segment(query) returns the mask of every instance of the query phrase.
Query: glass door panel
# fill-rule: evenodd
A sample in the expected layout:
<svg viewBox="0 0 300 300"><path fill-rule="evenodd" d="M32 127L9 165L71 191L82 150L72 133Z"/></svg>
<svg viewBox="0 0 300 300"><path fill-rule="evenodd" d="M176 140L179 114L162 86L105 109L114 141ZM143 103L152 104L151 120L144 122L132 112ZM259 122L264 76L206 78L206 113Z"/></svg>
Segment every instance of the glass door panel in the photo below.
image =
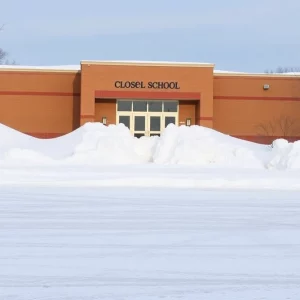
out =
<svg viewBox="0 0 300 300"><path fill-rule="evenodd" d="M162 121L161 115L150 115L149 118L149 136L160 135L162 127L161 121Z"/></svg>
<svg viewBox="0 0 300 300"><path fill-rule="evenodd" d="M169 124L173 124L176 125L176 117L174 116L166 116L165 119L165 129Z"/></svg>
<svg viewBox="0 0 300 300"><path fill-rule="evenodd" d="M144 115L134 115L134 136L139 138L146 135L146 116Z"/></svg>
<svg viewBox="0 0 300 300"><path fill-rule="evenodd" d="M146 128L145 120L146 122L146 117L144 116L134 116L135 123L134 126L134 131L144 131L146 130L145 126Z"/></svg>
<svg viewBox="0 0 300 300"><path fill-rule="evenodd" d="M122 123L123 124L130 129L130 116L119 116L119 123Z"/></svg>
<svg viewBox="0 0 300 300"><path fill-rule="evenodd" d="M161 117L159 116L150 116L150 131L161 131Z"/></svg>

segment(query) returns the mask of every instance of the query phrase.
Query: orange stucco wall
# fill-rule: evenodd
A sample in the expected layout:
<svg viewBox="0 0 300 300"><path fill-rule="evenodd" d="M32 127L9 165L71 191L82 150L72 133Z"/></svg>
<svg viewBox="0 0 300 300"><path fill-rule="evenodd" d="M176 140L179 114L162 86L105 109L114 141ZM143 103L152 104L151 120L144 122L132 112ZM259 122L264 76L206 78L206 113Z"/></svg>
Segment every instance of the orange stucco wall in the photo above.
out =
<svg viewBox="0 0 300 300"><path fill-rule="evenodd" d="M284 136L289 139L294 140L300 138L300 77L276 76L240 76L224 75L214 77L214 128L219 131L246 139L255 141L268 143L276 137L280 137ZM269 84L269 89L264 91L263 87L265 84Z"/></svg>
<svg viewBox="0 0 300 300"><path fill-rule="evenodd" d="M17 130L39 137L53 137L65 134L79 127L80 97L80 73L76 72L68 72L64 71L60 72L25 71L15 70L8 71L4 70L0 70L0 122Z"/></svg>
<svg viewBox="0 0 300 300"><path fill-rule="evenodd" d="M201 100L201 104L197 106L197 117L196 124L201 124L201 117L210 122L206 125L212 128L213 100L213 66L210 65L202 67L188 66L187 65L181 66L165 65L159 66L151 64L146 65L123 64L125 65L83 63L81 67L82 80L81 81L81 124L94 120L95 116L95 90L99 98L111 96L111 98L121 98L130 93L130 97L138 99L143 95L149 99L153 97L158 90L148 88L147 82L167 81L178 82L180 89L175 91L173 90L159 90L161 98L174 92L174 98L180 97L180 93L187 96L185 100ZM141 81L145 83L145 89L140 88L128 89L115 87L115 81ZM194 94L193 99L189 99L188 93Z"/></svg>
<svg viewBox="0 0 300 300"><path fill-rule="evenodd" d="M184 125L186 118L192 118L192 123L210 127L227 134L245 139L263 143L269 143L275 138L284 137L290 140L300 140L300 76L284 75L253 75L249 74L213 73L213 65L125 63L104 63L82 62L80 71L54 70L42 70L0 69L0 122L17 130L39 137L48 138L62 135L68 133L89 121L102 121L102 117L106 117L109 124L116 124L116 99L126 98L137 99L179 99L179 124ZM150 82L177 82L179 89L151 89L146 85ZM115 81L136 81L145 83L145 87L119 88L115 86ZM270 85L268 90L262 89L265 84Z"/></svg>

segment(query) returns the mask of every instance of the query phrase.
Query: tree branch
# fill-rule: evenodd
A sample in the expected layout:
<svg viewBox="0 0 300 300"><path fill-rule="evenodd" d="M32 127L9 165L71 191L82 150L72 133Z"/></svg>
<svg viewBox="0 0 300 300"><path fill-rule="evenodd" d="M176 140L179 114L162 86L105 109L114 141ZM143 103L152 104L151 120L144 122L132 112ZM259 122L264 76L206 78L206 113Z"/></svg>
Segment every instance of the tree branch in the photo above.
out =
<svg viewBox="0 0 300 300"><path fill-rule="evenodd" d="M8 54L8 53L1 48L0 49L0 64L3 64L4 63L6 58L7 58ZM4 24L0 25L0 31L2 31L4 27Z"/></svg>

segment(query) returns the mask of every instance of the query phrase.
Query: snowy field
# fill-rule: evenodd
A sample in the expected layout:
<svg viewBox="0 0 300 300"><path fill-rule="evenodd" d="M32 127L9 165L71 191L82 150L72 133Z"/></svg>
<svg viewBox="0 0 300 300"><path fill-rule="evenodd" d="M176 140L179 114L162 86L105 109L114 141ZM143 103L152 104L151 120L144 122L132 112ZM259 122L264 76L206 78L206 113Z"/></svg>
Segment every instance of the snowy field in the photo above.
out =
<svg viewBox="0 0 300 300"><path fill-rule="evenodd" d="M283 140L275 141L273 147L241 141L202 127L168 127L161 138L133 139L124 126L105 127L100 124L88 124L75 132L54 140L40 140L29 137L4 126L0 127L1 140L0 149L0 300L154 300L158 299L217 300L241 299L246 300L300 300L300 152L298 142L290 144Z"/></svg>
<svg viewBox="0 0 300 300"><path fill-rule="evenodd" d="M196 299L223 300L242 299L248 300L261 299L280 300L287 299L300 300L300 211L299 192L248 190L209 190L162 188L89 188L1 187L0 192L0 300L84 300L139 299L143 300L158 299Z"/></svg>

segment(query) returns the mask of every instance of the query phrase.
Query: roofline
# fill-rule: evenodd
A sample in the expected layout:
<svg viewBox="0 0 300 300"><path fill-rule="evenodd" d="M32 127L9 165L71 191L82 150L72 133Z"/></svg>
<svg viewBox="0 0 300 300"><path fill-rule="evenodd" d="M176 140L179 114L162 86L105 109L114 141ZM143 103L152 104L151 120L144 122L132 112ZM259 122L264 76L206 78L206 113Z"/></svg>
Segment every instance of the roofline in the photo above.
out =
<svg viewBox="0 0 300 300"><path fill-rule="evenodd" d="M80 73L81 71L81 69L76 70L59 68L53 69L55 68L50 68L44 67L46 68L25 67L21 67L19 68L7 66L3 67L4 66L0 67L0 72L22 72L47 73L51 72L52 73Z"/></svg>
<svg viewBox="0 0 300 300"><path fill-rule="evenodd" d="M207 67L214 68L215 64L207 63L186 62L175 62L155 61L95 61L83 60L82 62L81 60L81 65L98 65L127 66L159 66L180 67Z"/></svg>
<svg viewBox="0 0 300 300"><path fill-rule="evenodd" d="M277 73L252 73L226 72L222 72L214 71L214 77L249 77L268 78L291 78L289 77L297 78L299 77L300 79L300 73L298 74Z"/></svg>
<svg viewBox="0 0 300 300"><path fill-rule="evenodd" d="M74 69L70 68L69 70L66 66L52 66L46 67L26 66L8 65L4 65L0 66L0 72L10 72L53 73L70 73L72 74L81 73L81 65L111 65L116 66L120 65L129 66L148 66L189 67L205 67L214 68L214 64L206 63L172 62L168 62L160 61L156 62L146 61L90 61L86 60L80 62L77 70L76 67L78 65L74 65ZM229 71L213 70L213 77L237 77L244 78L242 77L271 78L300 78L300 73L253 73L237 72Z"/></svg>

